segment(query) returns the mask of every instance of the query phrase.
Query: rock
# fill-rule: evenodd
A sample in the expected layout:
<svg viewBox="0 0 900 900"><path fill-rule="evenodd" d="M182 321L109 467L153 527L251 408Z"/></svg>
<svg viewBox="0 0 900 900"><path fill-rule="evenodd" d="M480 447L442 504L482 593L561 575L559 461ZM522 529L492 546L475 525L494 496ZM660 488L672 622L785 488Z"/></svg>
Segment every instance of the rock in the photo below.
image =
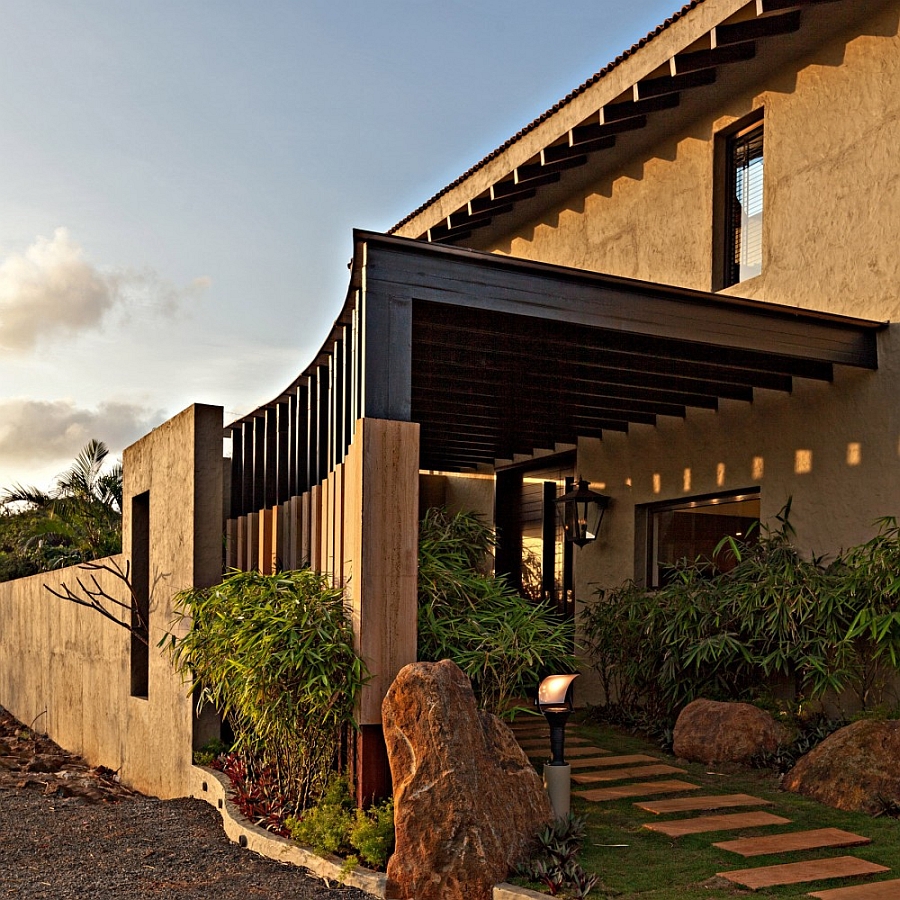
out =
<svg viewBox="0 0 900 900"><path fill-rule="evenodd" d="M515 864L528 857L536 830L553 819L552 809L540 779L507 726L494 716L478 711L469 680L453 662L446 660L436 663L414 663L403 668L387 693L382 708L385 735L394 788L396 849L387 866L388 896L411 900L491 900L493 884L503 881Z"/></svg>
<svg viewBox="0 0 900 900"><path fill-rule="evenodd" d="M860 720L833 733L802 758L784 777L782 785L785 790L805 795L834 808L875 814L883 810L885 801L900 802L900 721Z"/></svg>
<svg viewBox="0 0 900 900"><path fill-rule="evenodd" d="M788 737L787 731L765 711L746 703L729 703L698 699L687 705L680 714L675 725L673 747L676 756L689 760L707 763L720 762L746 762L753 756L763 752L773 753Z"/></svg>

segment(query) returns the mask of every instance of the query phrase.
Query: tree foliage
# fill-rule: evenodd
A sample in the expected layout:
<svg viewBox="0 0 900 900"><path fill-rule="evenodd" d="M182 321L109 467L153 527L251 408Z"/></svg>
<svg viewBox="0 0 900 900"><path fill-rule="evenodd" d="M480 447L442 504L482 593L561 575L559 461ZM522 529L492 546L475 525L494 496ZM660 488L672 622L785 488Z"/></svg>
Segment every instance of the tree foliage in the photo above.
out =
<svg viewBox="0 0 900 900"><path fill-rule="evenodd" d="M122 468L119 462L107 468L108 447L100 441L91 440L80 452L70 467L57 478L53 488L46 492L34 487L13 486L0 494L0 581L77 564L119 553L121 545Z"/></svg>
<svg viewBox="0 0 900 900"><path fill-rule="evenodd" d="M571 624L560 620L555 612L520 595L503 580L485 573L485 560L495 544L490 528L474 513L449 514L445 509L429 509L420 525L418 589L418 655L421 660L451 659L467 674L483 707L501 716L513 713L515 701L533 691L542 677L553 672L574 671L574 630Z"/></svg>

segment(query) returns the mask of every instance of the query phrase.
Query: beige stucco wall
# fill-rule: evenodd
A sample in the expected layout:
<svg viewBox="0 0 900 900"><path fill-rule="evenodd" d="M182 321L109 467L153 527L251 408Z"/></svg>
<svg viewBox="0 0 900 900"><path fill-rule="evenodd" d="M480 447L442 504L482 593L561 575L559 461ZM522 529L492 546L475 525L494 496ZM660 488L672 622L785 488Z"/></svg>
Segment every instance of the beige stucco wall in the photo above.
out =
<svg viewBox="0 0 900 900"><path fill-rule="evenodd" d="M889 3L873 14L853 38L832 41L795 66L773 72L753 90L729 98L616 174L598 178L589 188L483 249L554 263L704 290L713 289L714 135L761 107L765 112L765 187L763 273L728 290L729 294L881 320L900 318L900 270L896 237L900 214L900 43L900 3ZM869 372L836 367L833 385L795 379L792 394L756 390L753 404L721 401L719 411L689 410L685 419L660 417L656 427L633 425L627 435L607 432L602 440L584 439L578 446L578 470L614 497L599 542L576 551L576 596L589 600L597 586L612 586L641 573L645 562L636 560L635 507L640 504L760 486L763 518L771 519L791 496L798 545L809 553L830 554L872 536L876 517L900 514L900 338L895 325L879 337L879 371ZM579 701L597 699L586 678L580 686Z"/></svg>
<svg viewBox="0 0 900 900"><path fill-rule="evenodd" d="M712 289L713 135L756 109L765 108L765 191L763 275L732 290L735 294L788 304L881 319L898 317L896 231L900 216L900 171L895 158L900 139L900 44L897 3L892 3L864 23L860 37L828 43L800 65L774 72L753 90L719 102L710 112L627 165L486 248L512 255L703 290Z"/></svg>
<svg viewBox="0 0 900 900"><path fill-rule="evenodd" d="M181 680L156 646L172 624L172 597L179 589L216 583L222 571L222 411L220 407L192 406L124 451L124 552L116 561L127 561L131 547L130 497L150 491L150 647L148 698L131 697L130 633L95 612L49 595L43 585L66 583L74 589L76 576L85 575L76 568L0 584L0 703L22 721L46 733L65 748L84 755L89 761L120 771L123 781L146 793L169 797L189 795L193 722L192 703ZM102 583L121 598L122 585L109 576Z"/></svg>

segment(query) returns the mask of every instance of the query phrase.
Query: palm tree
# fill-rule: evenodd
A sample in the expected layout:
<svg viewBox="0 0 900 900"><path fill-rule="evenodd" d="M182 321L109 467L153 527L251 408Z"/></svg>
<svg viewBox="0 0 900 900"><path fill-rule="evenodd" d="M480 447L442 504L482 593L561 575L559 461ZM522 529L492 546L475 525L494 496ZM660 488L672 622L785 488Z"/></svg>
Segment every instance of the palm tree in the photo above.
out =
<svg viewBox="0 0 900 900"><path fill-rule="evenodd" d="M120 463L102 471L109 452L103 441L91 440L80 452L69 469L57 477L55 486L48 493L33 487L14 486L3 493L0 504L5 509L24 507L33 517L27 535L21 543L22 552L35 558L41 570L63 567L121 552L122 467Z"/></svg>

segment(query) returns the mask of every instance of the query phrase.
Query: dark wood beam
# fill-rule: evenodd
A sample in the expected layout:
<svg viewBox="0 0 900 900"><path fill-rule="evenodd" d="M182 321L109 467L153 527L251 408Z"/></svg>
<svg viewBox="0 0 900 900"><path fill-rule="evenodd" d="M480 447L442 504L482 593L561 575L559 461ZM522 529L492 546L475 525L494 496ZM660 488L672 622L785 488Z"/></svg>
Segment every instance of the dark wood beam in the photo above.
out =
<svg viewBox="0 0 900 900"><path fill-rule="evenodd" d="M839 2L839 0L757 0L757 11L760 16L766 13L777 12L792 9L802 9L828 3Z"/></svg>
<svg viewBox="0 0 900 900"><path fill-rule="evenodd" d="M755 57L757 48L755 42L744 43L718 47L714 49L697 51L689 53L678 54L673 58L674 64L674 74L681 74L749 60Z"/></svg>
<svg viewBox="0 0 900 900"><path fill-rule="evenodd" d="M582 166L588 162L587 156L582 154L565 159L548 165L534 164L517 167L515 171L515 180L517 184L528 183L546 174L560 173L566 170Z"/></svg>
<svg viewBox="0 0 900 900"><path fill-rule="evenodd" d="M716 81L718 71L714 68L707 68L679 75L650 79L637 82L635 86L637 93L636 99L642 100L674 93L689 89L712 84Z"/></svg>
<svg viewBox="0 0 900 900"><path fill-rule="evenodd" d="M589 141L573 146L566 144L549 147L542 151L542 159L548 164L573 157L582 154L592 153L609 149L615 146L616 140L615 136L610 136Z"/></svg>
<svg viewBox="0 0 900 900"><path fill-rule="evenodd" d="M468 206L471 214L473 215L484 212L492 212L498 209L506 210L507 205L511 210L513 206L506 201L510 200L517 202L533 198L537 193L536 189L532 188L527 188L507 198L496 199L489 196L485 197L476 198L469 202Z"/></svg>
<svg viewBox="0 0 900 900"><path fill-rule="evenodd" d="M608 123L645 116L650 113L676 108L680 102L680 93L668 93L642 100L628 101L608 105L602 108L601 113L604 123Z"/></svg>
<svg viewBox="0 0 900 900"><path fill-rule="evenodd" d="M770 15L731 24L718 25L713 30L715 44L717 48L740 44L762 38L793 33L799 30L801 22L801 11L797 9L780 15Z"/></svg>
<svg viewBox="0 0 900 900"><path fill-rule="evenodd" d="M501 181L491 187L491 194L494 199L513 198L530 190L559 182L562 174L558 171L553 171L538 175L525 181L518 180Z"/></svg>
<svg viewBox="0 0 900 900"><path fill-rule="evenodd" d="M646 114L605 124L594 123L578 125L570 131L570 145L577 146L635 130L639 130L647 125L648 120Z"/></svg>

